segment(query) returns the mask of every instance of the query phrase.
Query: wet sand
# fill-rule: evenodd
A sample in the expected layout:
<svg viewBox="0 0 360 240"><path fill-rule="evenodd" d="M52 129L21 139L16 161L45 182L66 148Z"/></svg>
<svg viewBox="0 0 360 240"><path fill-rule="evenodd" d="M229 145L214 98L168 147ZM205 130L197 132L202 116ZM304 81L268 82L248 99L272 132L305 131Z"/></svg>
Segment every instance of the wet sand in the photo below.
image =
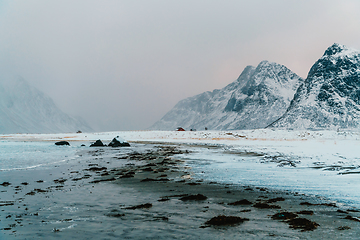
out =
<svg viewBox="0 0 360 240"><path fill-rule="evenodd" d="M17 176L6 176L8 180L2 182L0 188L0 239L7 239L147 239L330 239L360 239L359 221L360 213L343 205L317 197L307 196L290 192L279 191L253 186L225 185L214 182L204 182L192 179L191 171L178 156L191 150L193 146L182 146L152 143L148 144L141 143L129 148L84 148L81 161L62 165L53 169L26 171Z"/></svg>

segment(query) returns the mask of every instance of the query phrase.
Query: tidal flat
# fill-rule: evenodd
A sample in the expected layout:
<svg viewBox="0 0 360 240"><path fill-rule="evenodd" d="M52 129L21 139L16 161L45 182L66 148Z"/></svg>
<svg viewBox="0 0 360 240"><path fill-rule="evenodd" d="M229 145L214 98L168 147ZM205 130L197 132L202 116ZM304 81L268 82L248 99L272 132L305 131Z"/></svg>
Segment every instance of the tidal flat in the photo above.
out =
<svg viewBox="0 0 360 240"><path fill-rule="evenodd" d="M0 235L2 239L160 239L341 239L356 239L360 237L359 223L360 212L356 209L342 205L324 198L261 187L237 184L225 184L193 178L192 170L180 156L191 153L198 146L157 143L132 143L132 147L124 148L82 148L76 161L63 162L47 169L32 169L12 172L6 171L1 173L0 200Z"/></svg>

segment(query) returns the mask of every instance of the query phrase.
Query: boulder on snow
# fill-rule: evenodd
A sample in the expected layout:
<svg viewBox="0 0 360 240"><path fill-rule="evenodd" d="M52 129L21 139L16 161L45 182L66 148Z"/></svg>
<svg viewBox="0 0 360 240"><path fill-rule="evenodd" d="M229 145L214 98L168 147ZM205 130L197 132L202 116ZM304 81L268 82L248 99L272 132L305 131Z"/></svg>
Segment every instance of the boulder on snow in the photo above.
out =
<svg viewBox="0 0 360 240"><path fill-rule="evenodd" d="M105 146L101 140L100 139L98 140L94 143L89 146L91 147L104 147Z"/></svg>
<svg viewBox="0 0 360 240"><path fill-rule="evenodd" d="M56 142L55 145L59 145L59 146L63 145L67 145L70 146L70 143L66 141L58 141L60 142Z"/></svg>
<svg viewBox="0 0 360 240"><path fill-rule="evenodd" d="M121 142L115 138L113 138L113 139L109 144L108 146L111 147L123 147L130 146L130 144L126 142Z"/></svg>

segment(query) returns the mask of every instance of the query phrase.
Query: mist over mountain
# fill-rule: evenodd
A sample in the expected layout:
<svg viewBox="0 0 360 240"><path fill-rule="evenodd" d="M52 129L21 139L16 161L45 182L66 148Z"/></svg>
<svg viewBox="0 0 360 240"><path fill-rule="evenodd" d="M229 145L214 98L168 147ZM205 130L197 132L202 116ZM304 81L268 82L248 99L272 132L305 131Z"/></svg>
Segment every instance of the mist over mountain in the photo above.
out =
<svg viewBox="0 0 360 240"><path fill-rule="evenodd" d="M335 43L326 50L324 54L312 67L305 81L282 65L265 61L261 62L256 68L251 66L246 67L237 80L222 89L204 93L182 100L159 121L154 124L150 129L170 130L180 126L189 129L204 129L204 128L220 130L247 129L252 129L268 127L273 128L300 129L323 129L356 128L360 127L360 52L342 45Z"/></svg>
<svg viewBox="0 0 360 240"><path fill-rule="evenodd" d="M52 133L84 131L92 131L92 130L83 119L70 117L59 109L55 104L52 99L40 91L30 85L23 79L21 77L7 76L2 75L0 78L0 134L19 133Z"/></svg>
<svg viewBox="0 0 360 240"><path fill-rule="evenodd" d="M342 45L335 43L326 50L324 54L312 67L303 85L300 86L295 95L288 110L279 120L270 125L270 127L281 128L307 129L312 128L324 128L328 129L343 128L358 128L360 124L360 52Z"/></svg>
<svg viewBox="0 0 360 240"><path fill-rule="evenodd" d="M211 92L207 92L185 99L181 101L159 121L154 124L150 129L169 130L173 130L180 126L187 129L214 129L218 130L235 129L245 129L264 128L282 116L288 108L296 90L304 80L284 66L279 64L266 61L262 61L257 67L250 66L246 67L237 80L222 89L218 89Z"/></svg>

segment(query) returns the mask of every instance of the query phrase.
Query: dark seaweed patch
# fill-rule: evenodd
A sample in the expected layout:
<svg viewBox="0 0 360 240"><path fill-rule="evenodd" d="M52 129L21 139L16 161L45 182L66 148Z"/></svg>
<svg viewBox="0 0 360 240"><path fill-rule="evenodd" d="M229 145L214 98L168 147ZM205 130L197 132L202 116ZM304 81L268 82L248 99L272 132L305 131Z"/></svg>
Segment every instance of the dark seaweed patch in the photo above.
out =
<svg viewBox="0 0 360 240"><path fill-rule="evenodd" d="M295 218L288 221L288 222L290 226L288 227L295 229L301 229L303 231L311 231L315 229L320 225L315 222L313 222L307 219L303 218Z"/></svg>
<svg viewBox="0 0 360 240"><path fill-rule="evenodd" d="M237 202L228 203L228 205L234 205L232 206L243 205L249 205L254 204L246 199L241 199L243 200L235 201Z"/></svg>
<svg viewBox="0 0 360 240"><path fill-rule="evenodd" d="M232 225L242 223L245 221L249 221L249 219L245 218L238 217L234 216L229 216L221 215L212 218L204 223L207 225L220 226L228 225Z"/></svg>

